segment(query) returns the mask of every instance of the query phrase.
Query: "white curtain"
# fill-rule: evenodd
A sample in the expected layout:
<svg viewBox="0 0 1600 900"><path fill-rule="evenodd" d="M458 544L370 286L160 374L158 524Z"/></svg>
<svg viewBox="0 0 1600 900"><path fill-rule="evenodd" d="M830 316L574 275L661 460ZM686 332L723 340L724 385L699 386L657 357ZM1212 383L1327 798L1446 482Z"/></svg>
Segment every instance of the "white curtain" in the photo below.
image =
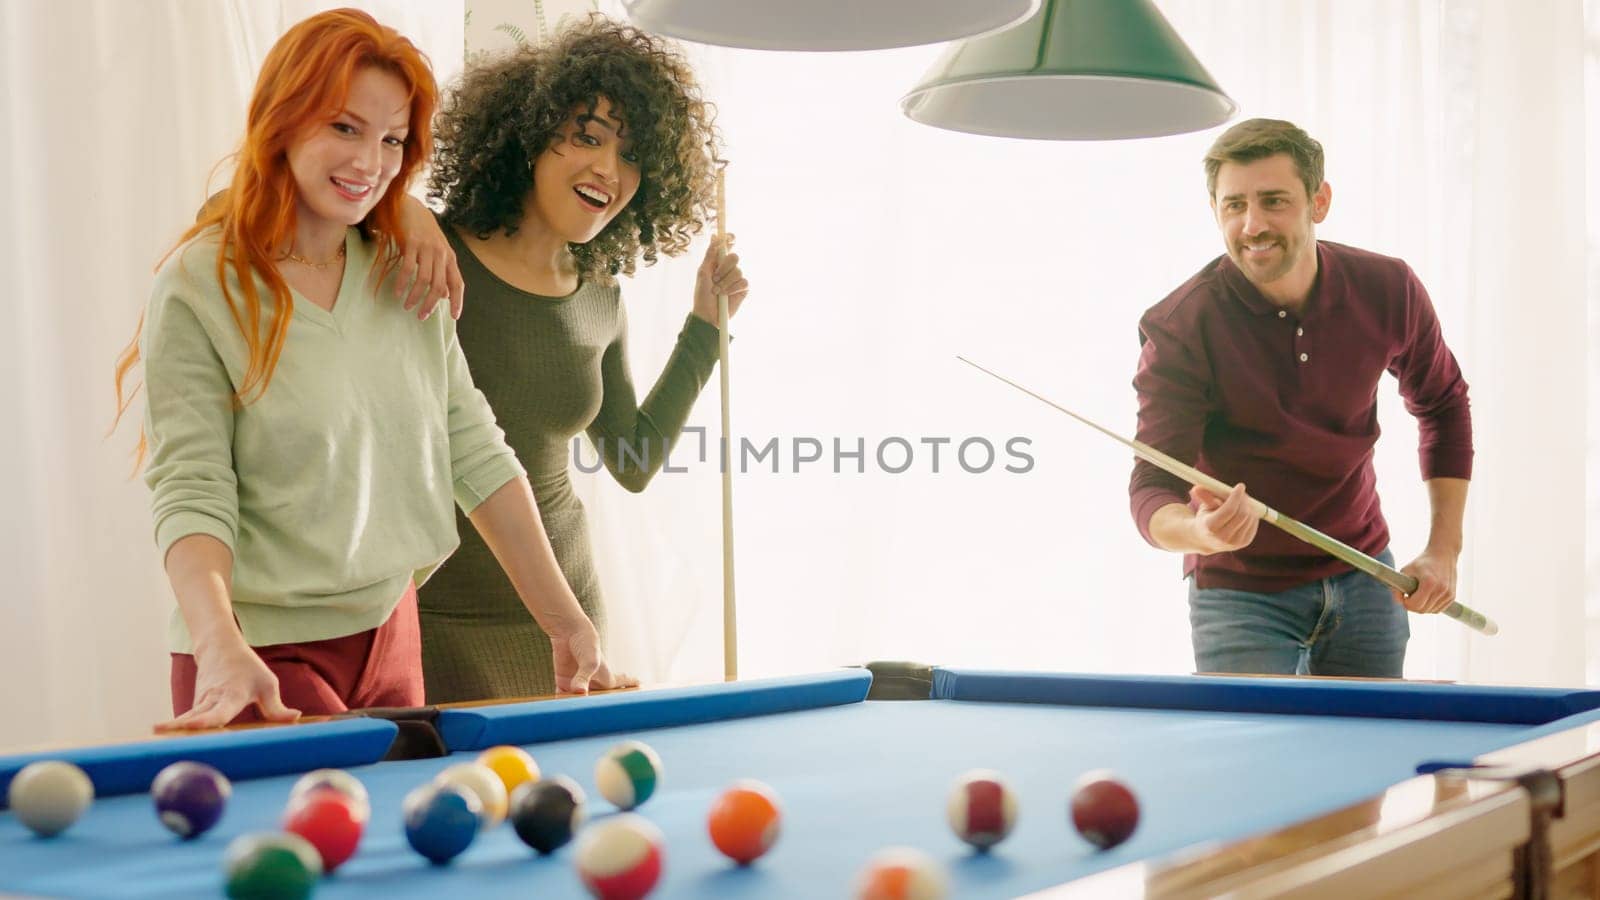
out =
<svg viewBox="0 0 1600 900"><path fill-rule="evenodd" d="M1477 113L1460 139L1470 145L1472 166L1463 182L1471 197L1470 242L1453 261L1466 267L1463 302L1466 348L1475 366L1474 399L1483 420L1478 430L1478 494L1473 509L1468 582L1475 596L1494 601L1507 635L1492 646L1467 642L1463 671L1486 680L1537 680L1572 683L1584 675L1584 559L1587 528L1585 497L1587 378L1586 218L1596 212L1586 204L1585 177L1597 148L1586 144L1583 9L1580 3L1518 4L1487 1L1472 5L1478 17L1473 69Z"/></svg>
<svg viewBox="0 0 1600 900"><path fill-rule="evenodd" d="M9 575L0 608L0 748L140 735L169 712L165 622L173 601L153 546L146 488L129 475L142 407L111 437L113 362L136 326L157 263L209 192L225 183L227 169L206 178L242 135L245 106L263 55L287 26L325 7L356 5L409 35L428 54L441 77L461 68L462 10L460 2L205 2L201 0L9 0L0 6L0 52L7 89L0 93L0 178L5 199L0 215L0 263L11 279L0 341L0 422L0 567Z"/></svg>
<svg viewBox="0 0 1600 900"><path fill-rule="evenodd" d="M940 663L1076 670L1182 672L1191 667L1179 561L1143 545L1126 514L1127 455L1100 437L955 362L962 352L1123 432L1132 431L1136 317L1220 250L1197 161L1215 133L1102 144L1029 143L949 134L904 121L896 105L938 49L807 56L690 47L729 142L728 220L756 290L734 326L734 433L778 451L735 479L742 674L757 675L899 656ZM1574 683L1582 679L1585 376L1584 169L1596 152L1584 137L1582 5L1501 0L1160 0L1159 5L1243 111L1297 120L1326 144L1335 205L1320 235L1407 258L1429 287L1472 386L1479 449L1461 594L1502 621L1505 633L1488 641L1443 620L1414 618L1410 676ZM134 328L155 263L206 194L209 168L233 147L260 57L289 23L335 3L72 0L49 2L0 3L3 268L13 279L0 346L0 563L11 576L0 605L0 748L141 734L168 709L163 625L172 601L151 544L146 490L127 474L134 427L109 437L111 362ZM715 465L697 461L694 437L644 495L627 495L603 476L584 481L614 621L610 637L618 662L654 680L720 676L720 522ZM659 371L684 316L700 246L625 283L641 390ZM1418 550L1428 522L1411 424L1385 381L1378 472L1399 558ZM356 3L418 40L445 81L461 63L461 3ZM717 389L711 387L691 423L717 438ZM484 0L467 27L510 38L491 6ZM1010 439L1029 439L1030 471L1008 473ZM550 24L587 4L543 2Z"/></svg>
<svg viewBox="0 0 1600 900"><path fill-rule="evenodd" d="M1600 88L1600 0L1585 0L1586 57L1585 62L1585 96L1587 148L1586 180L1587 238L1588 333L1591 347L1600 339L1600 158ZM1590 649L1587 655L1587 682L1600 684L1600 533L1586 535L1586 609L1588 618L1584 644ZM1587 472L1594 472L1600 465L1600 390L1590 389L1587 400L1588 423ZM1600 518L1600 478L1590 478L1587 487L1587 522ZM1590 353L1588 363L1587 383L1592 386L1600 384L1600 354Z"/></svg>

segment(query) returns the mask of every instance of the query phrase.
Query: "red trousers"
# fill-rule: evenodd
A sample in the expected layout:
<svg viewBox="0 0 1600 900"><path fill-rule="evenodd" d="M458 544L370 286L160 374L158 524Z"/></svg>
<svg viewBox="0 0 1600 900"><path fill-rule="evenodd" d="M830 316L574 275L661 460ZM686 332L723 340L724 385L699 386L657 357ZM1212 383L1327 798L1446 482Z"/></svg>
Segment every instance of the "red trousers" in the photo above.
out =
<svg viewBox="0 0 1600 900"><path fill-rule="evenodd" d="M410 586L387 621L378 628L343 637L303 643L253 647L278 680L283 704L306 715L326 715L370 707L412 707L424 705L424 694L416 588ZM173 653L170 682L174 715L180 715L193 707L197 670L194 655ZM263 721L254 703L236 717L232 724Z"/></svg>

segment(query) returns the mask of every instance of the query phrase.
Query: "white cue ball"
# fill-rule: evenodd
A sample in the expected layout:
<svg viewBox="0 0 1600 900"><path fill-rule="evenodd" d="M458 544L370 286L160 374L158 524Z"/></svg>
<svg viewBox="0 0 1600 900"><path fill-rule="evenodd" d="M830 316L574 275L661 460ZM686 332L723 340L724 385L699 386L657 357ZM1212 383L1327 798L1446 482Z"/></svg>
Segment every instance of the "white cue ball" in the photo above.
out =
<svg viewBox="0 0 1600 900"><path fill-rule="evenodd" d="M464 762L449 766L438 774L433 781L437 784L453 784L466 789L477 796L482 806L482 830L486 831L495 828L505 819L508 809L508 794L499 775L487 766L477 762Z"/></svg>
<svg viewBox="0 0 1600 900"><path fill-rule="evenodd" d="M91 804L94 794L92 782L82 769L71 763L58 760L33 762L23 768L11 781L8 792L8 805L20 822L40 836L49 837L59 834L78 820Z"/></svg>
<svg viewBox="0 0 1600 900"><path fill-rule="evenodd" d="M350 798L359 819L364 823L370 819L370 799L368 791L360 780L350 773L341 769L324 768L309 772L299 778L292 787L286 807L293 807L313 791L320 789L331 789Z"/></svg>

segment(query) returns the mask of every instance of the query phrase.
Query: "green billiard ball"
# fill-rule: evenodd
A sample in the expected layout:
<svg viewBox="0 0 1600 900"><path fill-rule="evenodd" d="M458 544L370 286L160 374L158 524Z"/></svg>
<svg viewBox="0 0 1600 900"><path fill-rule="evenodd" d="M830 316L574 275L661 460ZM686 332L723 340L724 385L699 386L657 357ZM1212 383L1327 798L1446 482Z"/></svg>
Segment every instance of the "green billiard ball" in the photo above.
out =
<svg viewBox="0 0 1600 900"><path fill-rule="evenodd" d="M322 873L320 857L314 846L298 835L290 833L255 833L241 836L229 844L225 855L226 895L235 900L296 900L309 897Z"/></svg>

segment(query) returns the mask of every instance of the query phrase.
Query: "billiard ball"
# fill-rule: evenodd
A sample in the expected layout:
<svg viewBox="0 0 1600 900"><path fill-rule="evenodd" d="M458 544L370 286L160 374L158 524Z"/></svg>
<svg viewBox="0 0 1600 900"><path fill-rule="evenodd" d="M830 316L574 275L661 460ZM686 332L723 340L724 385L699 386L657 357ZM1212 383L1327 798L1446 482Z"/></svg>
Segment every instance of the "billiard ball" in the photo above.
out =
<svg viewBox="0 0 1600 900"><path fill-rule="evenodd" d="M451 765L439 773L434 780L437 784L455 784L465 788L476 794L481 806L482 828L488 830L495 828L505 819L508 806L508 796L504 784L496 773L480 763L470 762Z"/></svg>
<svg viewBox="0 0 1600 900"><path fill-rule="evenodd" d="M862 871L857 881L854 896L858 900L941 900L948 896L948 879L942 865L922 851L907 847L891 847L874 854Z"/></svg>
<svg viewBox="0 0 1600 900"><path fill-rule="evenodd" d="M747 865L767 852L779 837L781 816L776 795L768 786L753 780L742 780L724 791L714 803L708 816L708 830L713 844L725 855L742 865Z"/></svg>
<svg viewBox="0 0 1600 900"><path fill-rule="evenodd" d="M319 788L331 788L351 798L354 802L354 808L362 823L368 822L370 815L370 798L367 790L360 780L345 770L327 768L311 771L300 777L291 789L287 806L292 806L301 796Z"/></svg>
<svg viewBox="0 0 1600 900"><path fill-rule="evenodd" d="M660 778L662 769L661 761L654 750L642 742L629 740L618 744L609 749L596 763L594 776L600 794L621 810L631 810L643 803L654 793Z"/></svg>
<svg viewBox="0 0 1600 900"><path fill-rule="evenodd" d="M446 864L470 845L481 826L482 806L476 794L462 785L430 783L411 791L403 800L403 815L405 834L410 845L420 854L435 864Z"/></svg>
<svg viewBox="0 0 1600 900"><path fill-rule="evenodd" d="M158 817L165 827L185 840L196 838L213 827L221 817L231 796L231 783L220 771L206 764L192 761L181 761L170 764L161 770L152 783L150 791Z"/></svg>
<svg viewBox="0 0 1600 900"><path fill-rule="evenodd" d="M1071 798L1070 810L1073 824L1083 837L1102 849L1108 849L1121 843L1133 833L1139 820L1139 806L1135 795L1111 773L1103 769L1087 773L1078 780Z"/></svg>
<svg viewBox="0 0 1600 900"><path fill-rule="evenodd" d="M78 820L91 804L94 794L92 782L84 770L69 762L58 760L44 760L28 764L12 778L7 793L7 804L20 822L42 838L59 834Z"/></svg>
<svg viewBox="0 0 1600 900"><path fill-rule="evenodd" d="M540 769L532 756L520 747L502 745L490 748L479 754L477 761L495 772L500 778L505 787L508 796L524 783L539 781Z"/></svg>
<svg viewBox="0 0 1600 900"><path fill-rule="evenodd" d="M303 794L289 805L282 823L284 831L300 835L317 850L324 872L330 873L334 871L354 854L364 831L365 822L361 819L356 800L327 786Z"/></svg>
<svg viewBox="0 0 1600 900"><path fill-rule="evenodd" d="M296 900L310 896L322 872L319 858L315 848L298 835L280 832L245 834L229 844L224 856L225 888L226 896L240 900Z"/></svg>
<svg viewBox="0 0 1600 900"><path fill-rule="evenodd" d="M999 773L992 770L978 769L968 772L959 777L950 793L947 805L947 816L950 826L958 837L981 852L986 851L1006 837L1014 826L1017 813L1017 802L1015 793Z"/></svg>
<svg viewBox="0 0 1600 900"><path fill-rule="evenodd" d="M545 780L525 782L510 796L509 817L515 831L522 840L541 855L548 854L569 842L585 819L585 795L580 786L570 778L558 775Z"/></svg>
<svg viewBox="0 0 1600 900"><path fill-rule="evenodd" d="M582 832L575 849L574 860L580 877L592 896L601 900L637 900L647 895L659 879L662 869L664 837L655 825L638 815L625 813L594 825Z"/></svg>

